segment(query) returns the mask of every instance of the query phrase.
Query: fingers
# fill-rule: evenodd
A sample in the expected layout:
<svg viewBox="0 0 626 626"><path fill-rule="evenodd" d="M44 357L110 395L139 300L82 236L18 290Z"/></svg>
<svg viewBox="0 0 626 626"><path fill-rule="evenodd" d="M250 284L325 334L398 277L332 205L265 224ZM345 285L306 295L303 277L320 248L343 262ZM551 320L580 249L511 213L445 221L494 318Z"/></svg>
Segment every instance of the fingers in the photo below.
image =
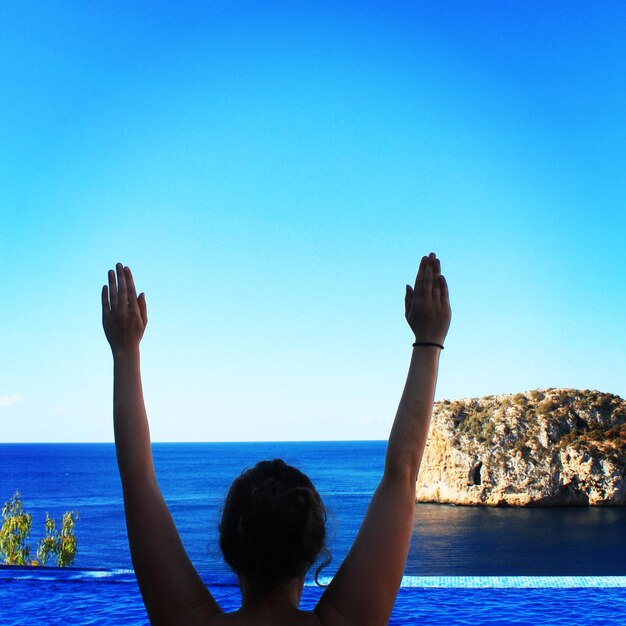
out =
<svg viewBox="0 0 626 626"><path fill-rule="evenodd" d="M138 305L138 301L137 297L136 290L132 273L129 267L124 267L124 273L126 281L128 298L128 303L131 308L136 308Z"/></svg>
<svg viewBox="0 0 626 626"><path fill-rule="evenodd" d="M141 314L141 309L137 294L133 276L130 268L124 266L120 263L116 263L116 270L109 270L108 275L108 286L103 287L102 296L103 315L105 312L118 311L125 311L129 308L138 310ZM142 319L144 318L144 326L147 320L145 302L145 297L144 295Z"/></svg>
<svg viewBox="0 0 626 626"><path fill-rule="evenodd" d="M138 305L140 313L144 326L145 327L148 321L147 312L147 308L145 296L145 293L141 293L138 298Z"/></svg>
<svg viewBox="0 0 626 626"><path fill-rule="evenodd" d="M406 285L405 302L405 317L408 317L411 306L413 295L413 289L409 286L411 285Z"/></svg>
<svg viewBox="0 0 626 626"><path fill-rule="evenodd" d="M115 273L113 270L109 270L108 275L108 289L110 301L110 311L116 311L118 306L118 292L117 290Z"/></svg>
<svg viewBox="0 0 626 626"><path fill-rule="evenodd" d="M117 302L118 310L127 308L128 304L128 296L126 280L124 269L122 263L117 263L116 266L117 281L118 287L118 295Z"/></svg>
<svg viewBox="0 0 626 626"><path fill-rule="evenodd" d="M439 276L440 290L440 299L443 304L447 303L449 298L449 293L446 278L442 275Z"/></svg>
<svg viewBox="0 0 626 626"><path fill-rule="evenodd" d="M440 283L441 271L440 260L435 257L432 264L433 266L433 276L432 295L435 300L440 300Z"/></svg>
<svg viewBox="0 0 626 626"><path fill-rule="evenodd" d="M421 295L422 293L423 283L427 262L427 258L425 255L421 260L418 270L414 287L414 293Z"/></svg>
<svg viewBox="0 0 626 626"><path fill-rule="evenodd" d="M432 252L427 256L422 257L419 267L414 288L411 292L411 297L415 294L433 297L434 299L443 301L448 299L448 288L445 279L441 273L441 264L435 253ZM405 312L406 306L407 297L405 297Z"/></svg>
<svg viewBox="0 0 626 626"><path fill-rule="evenodd" d="M427 259L422 286L422 295L427 297L432 296L433 275L434 271L434 265L435 257L434 253L430 253L429 257Z"/></svg>
<svg viewBox="0 0 626 626"><path fill-rule="evenodd" d="M108 288L105 284L102 289L102 308L103 316L107 315L110 311L109 301L108 294Z"/></svg>
<svg viewBox="0 0 626 626"><path fill-rule="evenodd" d="M136 290L132 273L129 267L124 267L124 273L127 287L128 299L130 301L137 298Z"/></svg>

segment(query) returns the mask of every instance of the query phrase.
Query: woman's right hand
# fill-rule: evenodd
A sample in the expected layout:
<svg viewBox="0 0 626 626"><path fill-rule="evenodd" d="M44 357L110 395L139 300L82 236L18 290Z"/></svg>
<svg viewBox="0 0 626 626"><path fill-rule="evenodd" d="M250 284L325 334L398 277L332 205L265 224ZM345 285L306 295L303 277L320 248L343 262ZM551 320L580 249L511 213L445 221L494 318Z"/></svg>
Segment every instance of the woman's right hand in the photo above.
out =
<svg viewBox="0 0 626 626"><path fill-rule="evenodd" d="M147 310L145 294L137 295L133 277L129 268L118 263L115 270L108 270L108 285L103 286L102 293L102 320L106 337L112 349L113 355L137 351L147 324Z"/></svg>
<svg viewBox="0 0 626 626"><path fill-rule="evenodd" d="M448 331L451 319L451 311L447 283L441 272L440 261L436 257L435 253L430 253L428 257L424 256L420 263L414 287L406 286L405 305L405 317L415 336L417 342L434 342L443 344Z"/></svg>

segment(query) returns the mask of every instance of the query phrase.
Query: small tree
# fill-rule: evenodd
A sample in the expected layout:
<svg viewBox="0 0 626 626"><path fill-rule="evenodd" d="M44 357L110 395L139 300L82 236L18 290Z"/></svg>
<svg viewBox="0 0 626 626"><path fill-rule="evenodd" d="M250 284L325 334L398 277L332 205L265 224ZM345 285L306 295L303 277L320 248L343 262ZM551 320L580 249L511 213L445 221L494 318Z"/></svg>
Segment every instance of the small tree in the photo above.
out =
<svg viewBox="0 0 626 626"><path fill-rule="evenodd" d="M75 523L79 516L77 512L67 512L62 516L60 533L57 529L55 520L46 512L46 523L45 521L46 536L38 543L37 556L42 565L45 565L52 555L55 559L57 566L62 567L71 566L75 559L77 551L77 539L74 534Z"/></svg>
<svg viewBox="0 0 626 626"><path fill-rule="evenodd" d="M30 546L25 543L30 536L32 521L32 516L23 511L20 492L16 491L9 502L5 502L2 512L3 523L0 529L0 554L4 559L6 565L27 565L29 562Z"/></svg>
<svg viewBox="0 0 626 626"><path fill-rule="evenodd" d="M77 552L77 539L74 534L75 523L79 516L77 512L67 512L62 516L60 532L57 528L55 520L46 512L45 530L46 534L37 544L37 560L29 560L30 552L30 546L25 543L30 536L33 516L23 511L21 496L18 490L13 496L10 502L6 502L2 511L3 523L0 529L0 554L6 565L44 565L52 556L59 567L72 566Z"/></svg>
<svg viewBox="0 0 626 626"><path fill-rule="evenodd" d="M42 565L45 565L50 557L55 555L57 551L57 543L56 538L57 534L56 527L56 523L54 519L50 517L49 513L46 513L46 517L45 526L46 534L44 538L40 540L37 550L37 558Z"/></svg>
<svg viewBox="0 0 626 626"><path fill-rule="evenodd" d="M74 534L74 529L78 514L77 512L67 512L63 514L61 531L58 540L58 549L56 558L58 567L72 566L77 552L77 539Z"/></svg>

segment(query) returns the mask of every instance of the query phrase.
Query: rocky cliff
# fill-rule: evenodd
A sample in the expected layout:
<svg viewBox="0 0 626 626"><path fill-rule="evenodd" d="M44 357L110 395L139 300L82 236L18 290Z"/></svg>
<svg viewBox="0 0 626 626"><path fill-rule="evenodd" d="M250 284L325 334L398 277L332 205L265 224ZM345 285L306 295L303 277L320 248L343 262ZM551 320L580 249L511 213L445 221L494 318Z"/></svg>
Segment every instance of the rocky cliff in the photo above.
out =
<svg viewBox="0 0 626 626"><path fill-rule="evenodd" d="M586 390L549 388L511 395L491 396L453 401L443 400L435 404L430 433L416 488L416 501L421 502L435 502L473 505L551 506L568 505L626 505L626 401L615 395Z"/></svg>

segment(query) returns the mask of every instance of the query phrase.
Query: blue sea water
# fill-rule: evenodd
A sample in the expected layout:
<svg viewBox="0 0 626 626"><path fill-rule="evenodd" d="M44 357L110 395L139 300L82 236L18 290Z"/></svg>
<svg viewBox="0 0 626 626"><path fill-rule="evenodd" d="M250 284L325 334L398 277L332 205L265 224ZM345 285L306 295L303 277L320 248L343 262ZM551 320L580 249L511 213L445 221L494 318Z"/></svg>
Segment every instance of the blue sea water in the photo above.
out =
<svg viewBox="0 0 626 626"><path fill-rule="evenodd" d="M25 509L33 514L32 544L41 536L46 511L58 519L65 510L78 510L80 517L75 530L80 544L74 570L43 569L38 571L4 569L0 574L0 624L95 623L146 624L145 612L132 574L124 521L121 489L113 444L1 444L0 449L0 500L8 500L15 490L20 489ZM261 459L279 457L299 467L310 476L331 512L329 531L333 562L323 574L331 576L349 549L383 469L385 442L311 442L295 443L153 444L158 479L184 544L196 568L226 609L236 608L239 597L234 576L222 562L217 545L217 525L224 496L235 475ZM540 576L623 576L626 572L626 508L498 509L418 505L406 572L407 576ZM423 589L406 586L401 589L390 624L554 624L626 624L626 589ZM321 591L313 585L305 587L302 607L313 606Z"/></svg>

